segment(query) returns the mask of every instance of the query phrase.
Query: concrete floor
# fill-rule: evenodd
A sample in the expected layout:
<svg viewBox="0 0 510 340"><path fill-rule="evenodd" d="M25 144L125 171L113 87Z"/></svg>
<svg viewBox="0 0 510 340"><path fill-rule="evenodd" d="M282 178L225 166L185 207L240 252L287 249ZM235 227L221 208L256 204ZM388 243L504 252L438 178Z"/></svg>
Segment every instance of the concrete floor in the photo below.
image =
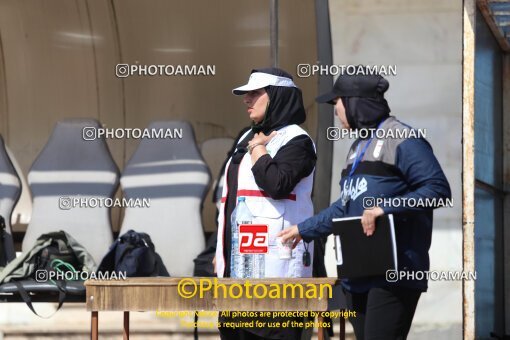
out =
<svg viewBox="0 0 510 340"><path fill-rule="evenodd" d="M47 340L52 339L73 340L90 339L90 314L86 312L83 304L67 303L54 315L48 319L38 318L24 304L16 303L0 304L0 340ZM193 340L193 329L184 325L193 321L193 317L173 317L165 318L157 316L155 312L132 312L130 316L130 339L179 340ZM118 339L122 337L123 313L119 312L100 312L99 319L100 340ZM57 304L41 303L35 303L35 308L41 315L46 316L51 315L55 310ZM218 329L200 329L200 340L206 340L219 339ZM216 317L201 317L200 321L211 324L216 322ZM354 339L351 326L347 321L347 339ZM339 326L337 322L334 329L338 332ZM316 335L312 338L317 339Z"/></svg>

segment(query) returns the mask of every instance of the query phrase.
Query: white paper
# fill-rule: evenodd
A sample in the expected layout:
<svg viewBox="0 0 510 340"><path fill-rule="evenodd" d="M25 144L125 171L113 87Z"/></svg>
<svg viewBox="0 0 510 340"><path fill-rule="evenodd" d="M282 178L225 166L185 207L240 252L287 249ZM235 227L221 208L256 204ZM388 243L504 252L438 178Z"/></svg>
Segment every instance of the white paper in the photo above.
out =
<svg viewBox="0 0 510 340"><path fill-rule="evenodd" d="M341 246L340 237L339 235L335 235L335 246L336 264L338 265L342 265L343 263L343 259Z"/></svg>
<svg viewBox="0 0 510 340"><path fill-rule="evenodd" d="M396 239L395 235L394 222L393 216L394 215L390 214L388 216L390 222L391 238L392 238L393 252L394 261L395 269L396 270L398 269L397 252Z"/></svg>
<svg viewBox="0 0 510 340"><path fill-rule="evenodd" d="M338 218L334 218L333 217L332 222L343 221L350 220L354 220L359 219L360 221L362 217L360 216L355 216L353 217L348 217Z"/></svg>

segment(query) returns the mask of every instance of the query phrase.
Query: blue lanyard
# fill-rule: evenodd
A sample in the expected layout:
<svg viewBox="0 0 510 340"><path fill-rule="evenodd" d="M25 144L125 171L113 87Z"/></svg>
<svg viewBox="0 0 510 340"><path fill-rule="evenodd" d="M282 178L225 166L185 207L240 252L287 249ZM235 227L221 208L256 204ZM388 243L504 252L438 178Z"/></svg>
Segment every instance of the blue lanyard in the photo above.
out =
<svg viewBox="0 0 510 340"><path fill-rule="evenodd" d="M373 138L370 138L363 148L361 152L361 154L359 154L359 150L361 142L361 141L358 143L356 151L356 157L349 173L348 179L350 179L356 170L359 164L362 160L365 153ZM379 129L386 119L383 119L379 124L377 128L378 129Z"/></svg>
<svg viewBox="0 0 510 340"><path fill-rule="evenodd" d="M359 164L363 157L368 147L371 142L372 138L365 144L365 145L361 152L361 154L359 154L359 148L361 143L362 142L358 143L356 151L356 157L350 170L348 178L350 179L354 173Z"/></svg>

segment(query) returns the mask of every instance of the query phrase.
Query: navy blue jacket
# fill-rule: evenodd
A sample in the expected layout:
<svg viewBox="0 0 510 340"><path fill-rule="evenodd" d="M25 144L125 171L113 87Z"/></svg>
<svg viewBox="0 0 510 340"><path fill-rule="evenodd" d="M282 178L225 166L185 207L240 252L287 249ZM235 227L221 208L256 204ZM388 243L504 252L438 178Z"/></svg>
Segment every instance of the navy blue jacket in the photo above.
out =
<svg viewBox="0 0 510 340"><path fill-rule="evenodd" d="M398 197L410 200L411 204L396 204L381 207L385 213L394 215L397 248L398 270L411 271L429 271L429 259L428 252L431 242L433 219L433 208L429 206L421 206L415 202L423 203L426 199L444 203L451 199L451 191L447 180L428 142L422 138L396 138L399 130L409 132L411 128L390 115L379 128L392 131L395 138L373 139L366 150L363 158L350 179L349 174L356 155L355 154L360 142L359 152L369 140L357 139L351 147L340 181L341 197L328 208L297 225L300 235L306 241L331 234L331 219L341 217L361 216L364 210L363 199L367 197ZM373 287L398 285L423 291L427 291L427 282L425 278L421 280L400 280L395 283L387 282L384 276L351 280L341 280L345 288L354 292L364 292ZM342 203L342 196L349 192L352 197L344 207Z"/></svg>

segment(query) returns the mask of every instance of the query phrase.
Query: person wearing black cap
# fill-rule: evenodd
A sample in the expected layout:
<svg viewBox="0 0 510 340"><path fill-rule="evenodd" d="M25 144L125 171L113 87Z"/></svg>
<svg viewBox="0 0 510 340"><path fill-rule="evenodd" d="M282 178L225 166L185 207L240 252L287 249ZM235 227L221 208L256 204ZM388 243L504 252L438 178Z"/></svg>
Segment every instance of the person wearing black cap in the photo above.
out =
<svg viewBox="0 0 510 340"><path fill-rule="evenodd" d="M390 109L383 95L389 87L388 81L379 75L340 75L331 91L317 98L317 102L332 104L343 128L358 131L362 129L381 129L385 133L365 134L366 138L357 138L351 147L342 174L340 183L341 197L328 208L308 219L286 229L279 234L283 241L311 240L331 234L332 218L360 216L364 232L369 238L376 230L375 218L384 214L394 214L398 270L407 272L428 271L433 217L433 206L397 204L379 206L365 209L363 202L366 197L387 197L396 198L403 202L410 199L419 200L443 200L451 198L451 191L447 180L428 142L412 133L389 133L396 131L409 132L413 129L389 115ZM348 280L343 278L342 283L349 309L356 311L356 317L350 319L357 339L405 339L410 329L415 310L421 293L427 290L427 276L405 277L411 279L388 282L384 276ZM403 138L389 138L396 135Z"/></svg>
<svg viewBox="0 0 510 340"><path fill-rule="evenodd" d="M313 215L313 207L311 196L316 158L314 142L300 126L306 119L301 90L294 84L291 74L277 68L265 68L252 70L248 83L231 91L236 95L243 95L243 100L252 123L251 129L239 138L235 150L226 164L222 195L218 218L218 234L215 261L216 274L220 277L231 277L231 217L239 197L244 197L247 206L254 217L253 224L268 225L268 253L264 254L263 277L312 277L311 255L313 251L313 242L300 242L294 250L291 259L279 259L276 236L282 229L297 223ZM220 327L221 339L299 339L303 330L298 328L236 328ZM305 253L309 255L310 262L303 263ZM284 321L272 318L261 321L265 322ZM229 318L220 318L220 323L233 320Z"/></svg>

